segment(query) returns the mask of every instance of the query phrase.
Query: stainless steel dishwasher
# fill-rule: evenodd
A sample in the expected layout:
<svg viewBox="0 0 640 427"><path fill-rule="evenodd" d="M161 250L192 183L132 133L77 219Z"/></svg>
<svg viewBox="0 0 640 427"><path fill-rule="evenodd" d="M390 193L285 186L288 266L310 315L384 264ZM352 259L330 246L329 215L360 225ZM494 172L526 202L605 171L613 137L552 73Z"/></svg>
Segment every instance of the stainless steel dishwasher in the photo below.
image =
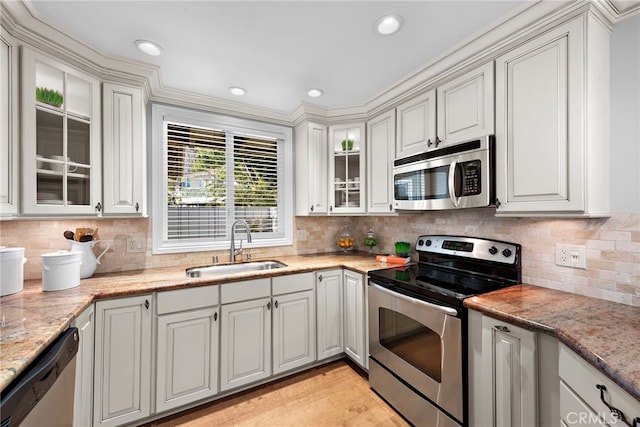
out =
<svg viewBox="0 0 640 427"><path fill-rule="evenodd" d="M25 427L34 426L71 426L73 419L73 401L75 385L75 365L79 342L79 336L77 328L73 327L68 329L52 343L48 346L46 350L0 394L0 427L19 426Z"/></svg>

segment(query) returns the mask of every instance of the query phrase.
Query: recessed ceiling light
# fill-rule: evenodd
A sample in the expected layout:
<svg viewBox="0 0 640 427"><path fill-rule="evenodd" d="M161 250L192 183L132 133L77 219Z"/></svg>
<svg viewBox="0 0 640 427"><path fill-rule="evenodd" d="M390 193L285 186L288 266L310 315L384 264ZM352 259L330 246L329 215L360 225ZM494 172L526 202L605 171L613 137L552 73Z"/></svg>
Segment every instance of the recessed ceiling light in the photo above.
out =
<svg viewBox="0 0 640 427"><path fill-rule="evenodd" d="M239 87L229 87L228 89L230 93L236 96L241 96L245 95L247 91L243 88Z"/></svg>
<svg viewBox="0 0 640 427"><path fill-rule="evenodd" d="M313 98L322 96L324 92L320 89L315 88L308 90L308 92L307 93L309 97L313 97Z"/></svg>
<svg viewBox="0 0 640 427"><path fill-rule="evenodd" d="M374 28L377 33L383 35L390 35L395 33L402 27L403 21L401 17L397 15L387 15L380 18L376 23Z"/></svg>
<svg viewBox="0 0 640 427"><path fill-rule="evenodd" d="M146 54L153 56L158 56L162 54L163 50L159 45L150 41L144 40L137 40L133 43L137 48Z"/></svg>

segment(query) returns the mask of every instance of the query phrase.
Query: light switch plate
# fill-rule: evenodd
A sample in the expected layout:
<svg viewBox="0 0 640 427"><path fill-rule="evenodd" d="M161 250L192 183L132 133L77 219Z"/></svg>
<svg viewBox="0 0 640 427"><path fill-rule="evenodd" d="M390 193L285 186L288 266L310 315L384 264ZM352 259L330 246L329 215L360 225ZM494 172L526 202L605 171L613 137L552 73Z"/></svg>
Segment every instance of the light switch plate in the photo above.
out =
<svg viewBox="0 0 640 427"><path fill-rule="evenodd" d="M556 244L556 265L565 266L575 268L586 269L586 247L583 245Z"/></svg>

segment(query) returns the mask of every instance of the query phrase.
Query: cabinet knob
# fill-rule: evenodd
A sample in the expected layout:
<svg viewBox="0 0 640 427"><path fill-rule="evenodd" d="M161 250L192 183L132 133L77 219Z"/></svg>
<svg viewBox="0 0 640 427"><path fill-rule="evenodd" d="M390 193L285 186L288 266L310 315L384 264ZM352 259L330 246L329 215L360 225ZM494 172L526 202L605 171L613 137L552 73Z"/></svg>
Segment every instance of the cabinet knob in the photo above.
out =
<svg viewBox="0 0 640 427"><path fill-rule="evenodd" d="M146 309L149 309L150 305L149 301L147 300L146 299L144 305Z"/></svg>
<svg viewBox="0 0 640 427"><path fill-rule="evenodd" d="M95 206L95 208L97 212L101 212L102 210L102 205L99 201Z"/></svg>
<svg viewBox="0 0 640 427"><path fill-rule="evenodd" d="M311 205L310 207L310 211L313 212L314 210L314 205Z"/></svg>
<svg viewBox="0 0 640 427"><path fill-rule="evenodd" d="M140 206L138 202L136 202L135 207L136 212L139 212Z"/></svg>
<svg viewBox="0 0 640 427"><path fill-rule="evenodd" d="M270 300L267 304L267 310L270 310L271 308L271 304Z"/></svg>
<svg viewBox="0 0 640 427"><path fill-rule="evenodd" d="M318 277L318 281L320 281L320 283L323 279L322 275L319 275Z"/></svg>
<svg viewBox="0 0 640 427"><path fill-rule="evenodd" d="M217 321L218 317L218 313L216 312L215 312L213 317L214 321Z"/></svg>
<svg viewBox="0 0 640 427"><path fill-rule="evenodd" d="M508 327L500 325L496 325L495 328L496 329L502 332L509 333L510 333L510 331Z"/></svg>
<svg viewBox="0 0 640 427"><path fill-rule="evenodd" d="M333 209L333 205L332 204L329 208L329 209L332 213Z"/></svg>
<svg viewBox="0 0 640 427"><path fill-rule="evenodd" d="M428 147L430 147L434 144L433 143L430 138L429 138L427 142Z"/></svg>
<svg viewBox="0 0 640 427"><path fill-rule="evenodd" d="M497 197L495 203L496 209L500 209L499 208L501 204L500 200Z"/></svg>
<svg viewBox="0 0 640 427"><path fill-rule="evenodd" d="M435 145L437 148L442 141L438 138L440 137L436 137L435 144Z"/></svg>
<svg viewBox="0 0 640 427"><path fill-rule="evenodd" d="M393 208L392 204L389 204L389 211L392 211L393 209Z"/></svg>
<svg viewBox="0 0 640 427"><path fill-rule="evenodd" d="M274 306L277 310L278 306L278 302L277 299L274 303Z"/></svg>

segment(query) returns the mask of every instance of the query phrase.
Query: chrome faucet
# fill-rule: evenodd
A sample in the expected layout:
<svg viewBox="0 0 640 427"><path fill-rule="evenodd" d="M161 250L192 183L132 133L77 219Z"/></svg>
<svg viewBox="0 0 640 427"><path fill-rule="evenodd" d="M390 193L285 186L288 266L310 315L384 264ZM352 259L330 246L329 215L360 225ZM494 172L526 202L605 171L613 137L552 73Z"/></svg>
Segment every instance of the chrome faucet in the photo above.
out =
<svg viewBox="0 0 640 427"><path fill-rule="evenodd" d="M242 239L240 239L240 243L239 248L236 248L235 243L235 234L236 226L239 224L244 226L246 231L247 241L249 243L251 243L252 239L249 226L245 220L237 220L232 224L231 229L230 256L230 262L235 262L236 255L241 255L243 251L242 244Z"/></svg>

